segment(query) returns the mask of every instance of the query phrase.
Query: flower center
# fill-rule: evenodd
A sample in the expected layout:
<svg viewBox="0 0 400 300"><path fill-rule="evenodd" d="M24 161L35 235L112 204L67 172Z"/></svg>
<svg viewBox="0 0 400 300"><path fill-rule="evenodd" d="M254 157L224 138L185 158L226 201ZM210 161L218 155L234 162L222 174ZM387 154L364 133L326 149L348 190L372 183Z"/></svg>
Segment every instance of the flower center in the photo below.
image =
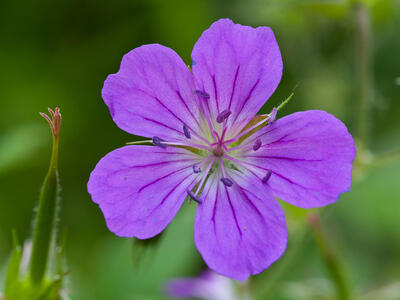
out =
<svg viewBox="0 0 400 300"><path fill-rule="evenodd" d="M198 174L198 179L195 185L187 188L187 194L193 200L201 204L202 200L200 196L204 185L210 173L217 171L220 172L220 180L228 188L234 185L233 181L226 172L225 167L230 168L232 164L243 167L261 180L264 185L268 182L272 174L271 170L261 174L259 170L255 169L254 165L243 160L233 157L231 151L241 150L242 151L258 151L262 146L262 141L258 138L250 141L244 144L241 144L240 138L244 140L253 134L265 124L274 122L277 110L274 108L269 115L257 116L245 126L243 130L234 137L226 138L228 128L227 121L232 112L228 109L223 110L216 118L216 122L222 125L221 131L215 130L202 104L199 105L205 118L212 136L212 141L193 130L190 126L184 123L182 125L182 134L186 137L187 141L182 140L176 141L167 141L155 135L151 140L128 143L131 144L137 144L145 142L151 142L155 145L164 149L169 146L186 147L201 150L199 153L208 153L201 162L191 166L194 174ZM193 92L201 98L208 100L210 97L208 93L199 90ZM232 146L236 141L238 145ZM225 166L224 161L229 161ZM213 163L217 164L216 168ZM195 192L191 190L195 188Z"/></svg>
<svg viewBox="0 0 400 300"><path fill-rule="evenodd" d="M223 147L220 145L216 145L218 146L214 147L212 153L215 155L213 156L219 157L223 156L225 152L224 151Z"/></svg>

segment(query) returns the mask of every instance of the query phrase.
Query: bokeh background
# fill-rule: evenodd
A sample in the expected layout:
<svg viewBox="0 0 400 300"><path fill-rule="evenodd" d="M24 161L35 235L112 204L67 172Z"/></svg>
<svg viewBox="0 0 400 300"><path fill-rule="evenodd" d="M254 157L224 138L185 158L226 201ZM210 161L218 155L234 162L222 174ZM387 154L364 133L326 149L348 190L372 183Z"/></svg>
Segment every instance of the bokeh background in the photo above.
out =
<svg viewBox="0 0 400 300"><path fill-rule="evenodd" d="M83 0L55 1L1 0L0 8L0 278L4 278L4 271L11 248L11 229L16 228L21 238L30 237L33 212L42 180L47 170L51 144L48 126L37 112L59 105L63 116L60 156L60 175L63 188L60 227L68 230L66 252L68 269L72 271L68 276L67 286L71 300L90 300L167 299L163 292L164 281L170 278L195 275L205 268L193 244L193 218L196 206L185 203L183 208L156 245L145 249L128 239L117 238L106 229L103 216L86 191L86 185L91 171L100 158L110 151L135 138L120 130L112 121L109 113L101 98L101 88L107 75L117 72L122 56L132 49L146 43L159 43L172 48L189 64L192 46L203 31L216 19L228 17L241 24L272 27L280 46L284 63L284 71L281 84L262 110L265 114L294 91L294 99L283 109L282 116L298 110L321 109L329 111L346 123L353 135L358 136L357 121L359 117L359 79L360 35L357 18L357 6L351 1L252 0L220 1L125 0L105 1ZM326 240L342 266L354 299L400 299L400 159L396 159L396 152L380 161L366 151L358 158L351 192L342 195L337 203L325 209L319 209ZM370 73L367 90L370 103L370 118L368 124L369 150L377 156L400 148L400 1L372 0L362 2L370 23ZM335 299L335 286L302 212L286 206L290 238L286 254L270 268L250 281L250 289L255 299Z"/></svg>

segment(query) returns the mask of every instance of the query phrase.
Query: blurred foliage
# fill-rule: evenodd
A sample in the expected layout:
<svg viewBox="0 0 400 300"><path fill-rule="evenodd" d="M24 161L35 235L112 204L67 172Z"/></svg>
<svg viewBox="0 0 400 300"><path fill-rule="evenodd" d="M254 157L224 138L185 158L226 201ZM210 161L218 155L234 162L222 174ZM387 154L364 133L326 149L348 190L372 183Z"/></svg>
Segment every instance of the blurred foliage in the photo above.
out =
<svg viewBox="0 0 400 300"><path fill-rule="evenodd" d="M117 71L123 54L145 43L159 43L172 48L189 64L191 49L203 30L219 18L228 17L239 23L254 26L270 26L276 35L284 61L284 73L280 86L261 112L268 113L295 89L295 96L281 114L288 114L297 110L324 109L341 118L355 135L355 103L357 81L355 77L356 35L353 6L355 1L335 0L200 0L196 1L130 0L107 1L103 0L20 1L2 0L0 4L0 64L3 68L0 77L0 265L5 265L12 247L11 229L15 228L22 239L31 234L31 221L41 181L46 171L50 141L46 138L48 129L37 113L49 107L60 106L63 112L63 138L60 145L60 170L63 195L61 224L69 229L67 247L69 292L71 300L148 299L164 299L162 287L166 278L196 275L203 267L203 263L193 244L193 218L196 206L185 204L152 253L152 262L133 267L132 241L116 237L106 229L102 214L87 194L86 185L90 173L101 156L133 139L113 123L100 95L105 76ZM340 255L356 294L371 299L380 292L395 295L400 275L400 185L400 163L392 163L373 169L354 182L351 192L343 195L337 204L325 209L322 218L330 243ZM372 54L373 93L371 135L373 152L379 153L400 147L400 80L400 40L398 32L400 24L400 2L395 0L364 0L371 13L373 43ZM290 237L288 249L282 259L251 281L257 299L289 300L294 299L320 299L312 286L326 290L325 296L334 295L327 271L299 212L285 206L287 211Z"/></svg>

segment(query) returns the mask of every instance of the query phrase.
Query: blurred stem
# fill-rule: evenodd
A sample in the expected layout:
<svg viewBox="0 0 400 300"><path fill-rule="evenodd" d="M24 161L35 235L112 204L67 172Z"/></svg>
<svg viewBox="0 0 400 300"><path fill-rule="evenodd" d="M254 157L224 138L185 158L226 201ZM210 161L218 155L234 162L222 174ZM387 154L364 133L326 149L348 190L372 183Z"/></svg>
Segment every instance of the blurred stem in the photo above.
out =
<svg viewBox="0 0 400 300"><path fill-rule="evenodd" d="M294 263L296 262L304 249L304 245L308 240L310 231L308 226L304 226L299 232L296 232L296 238L291 245L287 250L284 255L284 259L279 260L276 264L273 265L269 272L265 272L260 275L258 280L254 282L251 282L251 288L254 299L268 299L277 283L282 277L282 276L292 268Z"/></svg>
<svg viewBox="0 0 400 300"><path fill-rule="evenodd" d="M47 115L41 114L50 124L53 134L53 140L52 153L49 168L41 189L40 194L38 210L34 224L34 228L32 248L32 253L29 272L31 281L34 286L37 286L41 284L46 271L50 245L51 243L55 225L56 206L58 190L58 173L57 169L58 161L59 134L61 123L61 116L57 107L55 112L49 109L52 119L50 119Z"/></svg>
<svg viewBox="0 0 400 300"><path fill-rule="evenodd" d="M338 300L347 300L351 299L350 294L349 288L340 262L337 255L332 251L332 246L328 242L325 235L321 225L319 217L316 212L308 215L308 222L312 230L318 248L325 263L330 275L332 280L335 285L338 298Z"/></svg>
<svg viewBox="0 0 400 300"><path fill-rule="evenodd" d="M354 5L356 23L357 33L356 60L358 84L357 103L356 111L357 111L356 117L357 131L359 139L365 149L368 149L369 145L370 114L370 107L371 101L370 94L372 90L371 87L371 67L370 54L371 44L370 21L369 11L363 2L357 1Z"/></svg>
<svg viewBox="0 0 400 300"><path fill-rule="evenodd" d="M239 290L238 290L240 297L240 299L244 300L248 300L252 299L251 297L250 286L250 282L248 278L247 280L240 282L238 282L238 286Z"/></svg>
<svg viewBox="0 0 400 300"><path fill-rule="evenodd" d="M393 162L400 161L400 148L383 154L377 155L374 157L371 163L371 166L374 167L380 167L389 164Z"/></svg>

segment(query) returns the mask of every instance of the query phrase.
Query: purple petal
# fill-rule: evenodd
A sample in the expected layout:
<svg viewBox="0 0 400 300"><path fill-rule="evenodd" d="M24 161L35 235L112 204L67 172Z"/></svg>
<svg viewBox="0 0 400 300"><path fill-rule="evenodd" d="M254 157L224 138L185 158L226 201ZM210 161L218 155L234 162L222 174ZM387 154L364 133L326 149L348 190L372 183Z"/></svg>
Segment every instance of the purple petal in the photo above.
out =
<svg viewBox="0 0 400 300"><path fill-rule="evenodd" d="M227 187L218 179L219 175L214 173L210 178L203 191L203 204L198 206L195 221L195 243L204 260L211 269L223 275L239 280L244 280L251 274L260 273L280 257L285 250L287 239L287 232L283 210L271 194L267 192L260 181L248 174L241 173L232 170L229 175L234 183L232 187Z"/></svg>
<svg viewBox="0 0 400 300"><path fill-rule="evenodd" d="M186 189L193 184L196 177L192 169L192 165L198 162L192 153L186 150L172 147L162 149L152 146L126 146L111 152L101 159L91 174L88 185L88 190L92 197L93 201L99 205L105 217L108 228L117 235L126 237L149 238L161 232L169 223L176 214L186 197Z"/></svg>
<svg viewBox="0 0 400 300"><path fill-rule="evenodd" d="M176 298L196 298L207 300L235 300L239 299L236 294L232 280L217 274L211 270L207 270L197 277L189 278L178 278L167 282L166 289L166 293L169 297Z"/></svg>
<svg viewBox="0 0 400 300"><path fill-rule="evenodd" d="M189 298L197 296L196 290L197 288L197 283L198 283L196 279L188 278L179 278L181 279L170 280L172 281L168 282L166 293L169 297L176 298Z"/></svg>
<svg viewBox="0 0 400 300"><path fill-rule="evenodd" d="M274 196L299 207L308 208L326 205L336 201L341 193L350 190L352 171L352 165L356 152L353 139L344 124L332 115L323 111L306 111L292 114L282 118L264 128L243 143L250 142L254 139L260 139L264 145L256 152L249 152L243 155L243 159L265 172L271 169L272 173L267 185L272 189Z"/></svg>
<svg viewBox="0 0 400 300"><path fill-rule="evenodd" d="M156 44L142 46L131 51L123 57L118 73L109 75L104 84L102 95L105 102L108 106L114 121L120 128L132 134L148 137L158 136L167 139L184 139L183 124L200 133L199 120L199 112L198 105L195 101L193 77L188 68L178 55L172 49Z"/></svg>
<svg viewBox="0 0 400 300"><path fill-rule="evenodd" d="M228 19L224 19L216 22L207 30L203 33L195 45L191 56L197 63L192 66L198 89L206 92L210 95L209 106L214 120L220 112L229 109L233 112L228 121L232 134L239 131L253 117L272 94L278 85L282 74L282 60L278 45L271 29L267 27L254 28L237 24Z"/></svg>

